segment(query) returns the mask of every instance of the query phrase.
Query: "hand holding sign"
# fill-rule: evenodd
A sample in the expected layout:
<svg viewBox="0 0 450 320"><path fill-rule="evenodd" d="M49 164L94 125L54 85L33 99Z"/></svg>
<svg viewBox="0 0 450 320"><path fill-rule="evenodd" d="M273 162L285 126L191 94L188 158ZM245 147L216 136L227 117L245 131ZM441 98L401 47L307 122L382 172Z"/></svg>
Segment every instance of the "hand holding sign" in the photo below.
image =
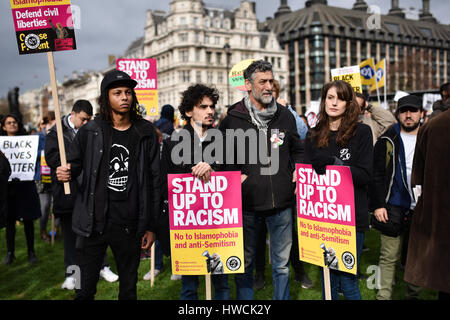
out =
<svg viewBox="0 0 450 320"><path fill-rule="evenodd" d="M58 181L65 183L70 182L71 180L70 164L65 165L67 166L61 166L57 168L56 173Z"/></svg>

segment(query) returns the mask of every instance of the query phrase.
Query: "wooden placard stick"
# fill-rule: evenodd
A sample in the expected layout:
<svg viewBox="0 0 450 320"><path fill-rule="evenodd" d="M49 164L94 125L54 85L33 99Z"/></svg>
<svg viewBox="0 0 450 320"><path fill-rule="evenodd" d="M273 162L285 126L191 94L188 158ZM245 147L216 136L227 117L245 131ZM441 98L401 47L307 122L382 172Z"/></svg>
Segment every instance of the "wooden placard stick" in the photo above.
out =
<svg viewBox="0 0 450 320"><path fill-rule="evenodd" d="M331 295L331 289L330 274L330 270L327 266L323 267L324 282L325 300L332 300Z"/></svg>
<svg viewBox="0 0 450 320"><path fill-rule="evenodd" d="M211 290L211 274L207 274L206 276L205 274L205 278L206 296L206 300L210 301L211 299L212 301Z"/></svg>
<svg viewBox="0 0 450 320"><path fill-rule="evenodd" d="M155 286L154 285L155 275L155 259L156 261L155 252L155 244L154 242L151 248L151 270L150 268L151 276L151 287Z"/></svg>
<svg viewBox="0 0 450 320"><path fill-rule="evenodd" d="M62 167L67 165L66 155L63 136L63 130L62 126L60 109L56 78L54 61L53 52L49 51L51 52L47 52L48 62L50 75L50 79L52 91L52 95L54 106L55 112L55 116L57 132L58 143L60 155L61 163ZM71 193L70 189L70 185L67 181L64 185L64 190L66 195Z"/></svg>

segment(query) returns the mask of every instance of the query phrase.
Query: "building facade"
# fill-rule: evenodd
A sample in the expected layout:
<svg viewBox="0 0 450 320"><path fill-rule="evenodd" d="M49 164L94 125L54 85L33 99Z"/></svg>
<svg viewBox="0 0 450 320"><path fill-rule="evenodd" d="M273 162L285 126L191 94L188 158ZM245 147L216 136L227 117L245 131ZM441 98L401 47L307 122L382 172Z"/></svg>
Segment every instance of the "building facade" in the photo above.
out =
<svg viewBox="0 0 450 320"><path fill-rule="evenodd" d="M443 83L449 81L450 73L450 26L439 24L430 12L430 0L423 0L423 8L418 20L407 19L399 4L399 0L392 0L392 6L387 15L381 15L375 7L369 7L364 0L356 0L352 9L347 9L329 6L327 0L314 0L306 1L305 8L292 12L289 7L286 0L281 0L280 7L274 18L266 21L268 27L276 33L280 44L288 55L289 74L288 83L290 90L288 96L292 104L305 110L311 101L319 99L322 85L331 79L330 69L360 64L363 60L372 57L378 62L386 57L387 71L387 92L392 93L398 90L415 91L437 89Z"/></svg>
<svg viewBox="0 0 450 320"><path fill-rule="evenodd" d="M261 23L257 20L255 10L255 3L248 1L242 1L239 7L232 11L219 8L209 8L205 6L202 0L171 0L170 5L170 11L167 15L164 11L148 11L144 40L144 57L157 59L158 65L158 87L159 105L170 104L176 108L180 104L181 94L190 84L201 83L215 86L220 93L217 113L223 113L226 106L241 100L244 94L230 87L228 83L228 71L236 64L245 59L264 59L273 63L275 76L280 82L284 89L286 85L288 76L287 69L287 54L280 46L275 35L266 24Z"/></svg>

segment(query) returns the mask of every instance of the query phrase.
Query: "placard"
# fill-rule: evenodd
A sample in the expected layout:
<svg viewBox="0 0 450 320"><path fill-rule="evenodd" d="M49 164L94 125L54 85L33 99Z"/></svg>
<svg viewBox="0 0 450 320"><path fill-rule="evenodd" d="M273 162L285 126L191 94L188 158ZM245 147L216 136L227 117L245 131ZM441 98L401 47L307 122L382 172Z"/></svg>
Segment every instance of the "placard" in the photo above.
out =
<svg viewBox="0 0 450 320"><path fill-rule="evenodd" d="M19 53L20 54L29 54L56 51L76 50L75 34L74 30L70 0L40 0L36 1L10 0Z"/></svg>
<svg viewBox="0 0 450 320"><path fill-rule="evenodd" d="M345 67L344 68L332 69L331 72L332 81L339 80L345 81L346 82L350 84L356 93L357 92L362 93L362 86L360 70L359 64L355 66Z"/></svg>
<svg viewBox="0 0 450 320"><path fill-rule="evenodd" d="M23 181L33 181L35 173L39 140L38 135L32 135L28 136L0 136L0 148L7 158L9 160L12 172L9 181L15 178L17 178Z"/></svg>
<svg viewBox="0 0 450 320"><path fill-rule="evenodd" d="M180 275L207 275L244 273L243 227L241 193L241 177L240 172L218 172L212 174L211 179L208 183L204 183L189 174L168 175L168 184L170 223L172 273Z"/></svg>
<svg viewBox="0 0 450 320"><path fill-rule="evenodd" d="M356 274L357 270L356 239L354 196L353 183L350 168L342 166L328 166L325 175L317 175L311 165L297 164L297 218L299 249L300 260L323 267L327 266L331 269Z"/></svg>
<svg viewBox="0 0 450 320"><path fill-rule="evenodd" d="M128 73L132 79L136 80L138 84L135 89L136 95L140 105L144 106L146 111L146 115L153 116L159 116L158 103L157 71L157 59L117 59L117 70L119 70Z"/></svg>

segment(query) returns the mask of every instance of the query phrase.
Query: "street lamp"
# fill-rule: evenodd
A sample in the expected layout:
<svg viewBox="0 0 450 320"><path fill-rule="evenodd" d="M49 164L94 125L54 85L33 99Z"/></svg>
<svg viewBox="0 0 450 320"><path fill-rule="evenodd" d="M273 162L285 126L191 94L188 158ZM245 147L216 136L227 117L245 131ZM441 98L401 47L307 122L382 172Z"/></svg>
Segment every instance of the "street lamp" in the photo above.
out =
<svg viewBox="0 0 450 320"><path fill-rule="evenodd" d="M231 53L231 48L228 42L226 42L223 48L225 52L226 56L226 66L227 74L226 72L227 91L227 105L229 106L231 105L230 92L229 73L229 68Z"/></svg>

